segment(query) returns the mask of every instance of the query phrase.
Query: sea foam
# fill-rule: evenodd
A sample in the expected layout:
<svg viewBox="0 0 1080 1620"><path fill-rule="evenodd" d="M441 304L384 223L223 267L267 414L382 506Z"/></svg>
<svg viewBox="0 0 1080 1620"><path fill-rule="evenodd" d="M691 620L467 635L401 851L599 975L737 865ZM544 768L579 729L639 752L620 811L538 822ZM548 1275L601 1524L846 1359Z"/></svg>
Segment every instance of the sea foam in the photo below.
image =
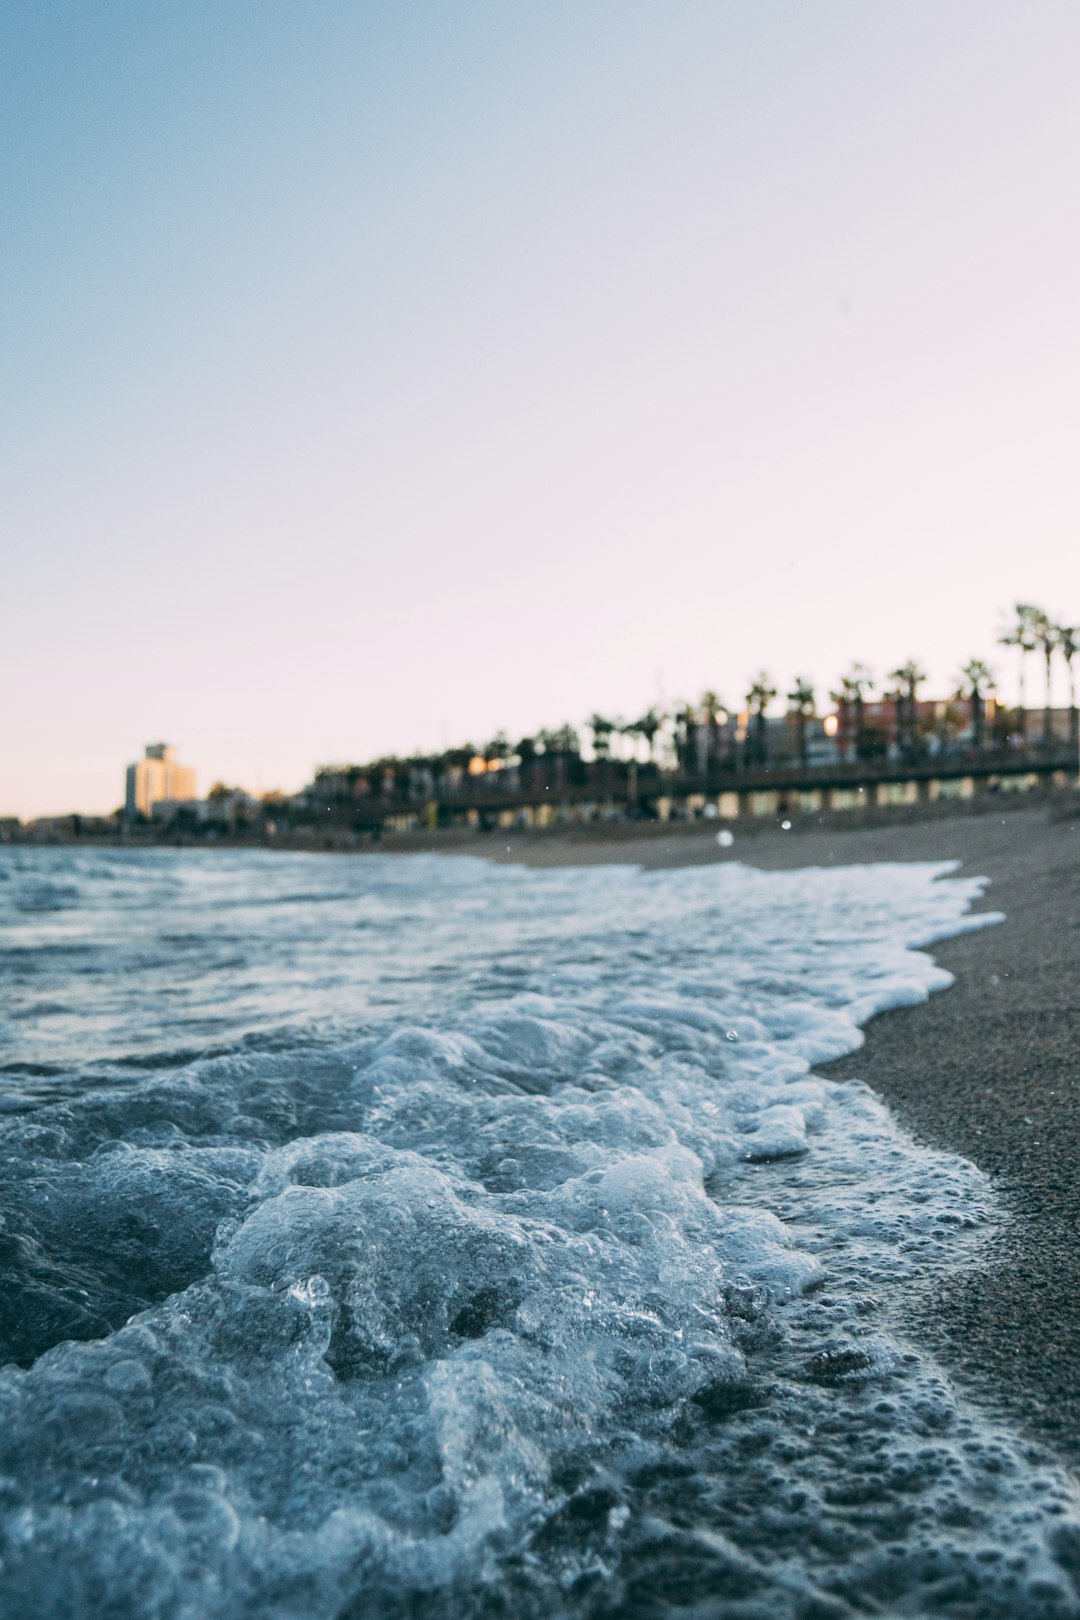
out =
<svg viewBox="0 0 1080 1620"><path fill-rule="evenodd" d="M0 1327L9 1364L0 1375L1 1602L11 1616L699 1616L823 1620L856 1614L1059 1617L1079 1614L1080 1516L1071 1479L967 1404L903 1328L912 1290L982 1256L999 1215L990 1187L969 1163L913 1145L867 1088L814 1075L813 1065L857 1047L866 1018L944 987L949 978L915 947L991 919L968 912L982 886L926 864L764 875L735 865L647 875L626 867L535 873L469 860L5 851L0 903L7 956Z"/></svg>

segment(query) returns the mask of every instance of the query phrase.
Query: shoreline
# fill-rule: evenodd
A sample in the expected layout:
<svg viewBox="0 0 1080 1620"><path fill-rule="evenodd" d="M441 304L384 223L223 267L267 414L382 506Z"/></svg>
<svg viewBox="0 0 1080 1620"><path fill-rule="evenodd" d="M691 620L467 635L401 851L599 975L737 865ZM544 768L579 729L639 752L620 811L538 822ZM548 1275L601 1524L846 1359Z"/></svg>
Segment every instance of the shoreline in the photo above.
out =
<svg viewBox="0 0 1080 1620"><path fill-rule="evenodd" d="M971 1160L992 1179L1007 1219L980 1263L940 1285L927 1284L906 1302L911 1329L985 1409L999 1412L1080 1471L1080 1013L1080 792L1059 790L1042 794L982 795L972 800L798 816L787 831L774 820L565 824L541 830L455 831L388 836L381 844L346 850L234 841L205 846L207 852L249 849L287 853L468 855L497 862L542 867L621 863L654 870L735 860L765 871L892 861L956 861L963 876L987 876L990 887L973 909L1005 912L1005 922L940 941L931 948L934 959L954 975L954 986L923 1004L882 1013L869 1022L860 1050L818 1068L833 1079L862 1079L888 1104L900 1126L918 1141ZM726 827L734 841L722 850L715 835Z"/></svg>
<svg viewBox="0 0 1080 1620"><path fill-rule="evenodd" d="M632 860L645 866L697 864L716 858L707 848L719 828L728 827L741 839L769 838L779 831L779 813L708 819L630 817L590 820L556 820L543 827L459 826L384 832L348 831L333 823L320 830L313 826L268 835L260 831L139 829L54 829L46 835L25 827L13 835L0 831L0 849L61 847L128 851L178 849L218 852L255 849L270 853L349 854L463 853L498 860L508 849L518 854L527 849L527 864L567 864L566 846L572 845L586 853L585 860ZM950 796L898 805L867 804L859 808L787 811L795 835L824 831L841 833L933 821L1009 816L1045 806L1058 820L1080 806L1080 781L1068 785L976 793L965 798ZM630 845L641 846L642 854L615 853Z"/></svg>
<svg viewBox="0 0 1080 1620"><path fill-rule="evenodd" d="M609 839L505 837L485 853L497 861L549 866L630 860L649 870L734 859L766 871L883 861L958 861L963 875L989 877L988 892L975 908L1005 912L1005 922L942 941L931 948L934 959L954 975L954 986L919 1006L884 1012L869 1022L861 1050L819 1068L834 1079L861 1079L885 1100L902 1127L919 1142L968 1158L992 1178L1008 1219L982 1262L942 1284L929 1284L911 1300L911 1326L962 1387L1080 1468L1080 1026L1080 804L1058 800L989 812L884 820L872 825L737 828L730 849L716 846L716 824L665 838L656 830Z"/></svg>

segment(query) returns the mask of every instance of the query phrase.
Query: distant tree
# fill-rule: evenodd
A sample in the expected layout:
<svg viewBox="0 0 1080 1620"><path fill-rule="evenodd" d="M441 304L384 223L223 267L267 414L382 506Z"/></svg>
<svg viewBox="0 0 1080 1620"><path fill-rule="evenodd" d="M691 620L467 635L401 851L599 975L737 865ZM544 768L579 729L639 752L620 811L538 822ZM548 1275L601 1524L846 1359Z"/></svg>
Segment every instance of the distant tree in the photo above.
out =
<svg viewBox="0 0 1080 1620"><path fill-rule="evenodd" d="M672 714L674 729L674 746L679 769L684 772L690 772L694 766L694 748L698 726L697 713L692 705L684 702L677 705Z"/></svg>
<svg viewBox="0 0 1080 1620"><path fill-rule="evenodd" d="M767 746L766 713L768 706L777 695L777 689L773 686L767 673L762 670L747 692L746 701L754 723L754 748L753 752L755 763L763 766L767 764Z"/></svg>
<svg viewBox="0 0 1080 1620"><path fill-rule="evenodd" d="M848 692L850 709L853 715L854 748L855 756L861 758L873 751L869 746L865 716L866 697L873 688L874 678L869 668L860 662L854 662L841 684Z"/></svg>
<svg viewBox="0 0 1080 1620"><path fill-rule="evenodd" d="M889 674L889 678L896 682L898 705L897 711L898 723L898 737L901 753L909 757L917 751L919 733L917 709L917 693L919 685L927 679L926 675L912 659Z"/></svg>
<svg viewBox="0 0 1080 1620"><path fill-rule="evenodd" d="M489 765L504 766L511 756L512 750L508 737L501 729L482 751L485 762Z"/></svg>
<svg viewBox="0 0 1080 1620"><path fill-rule="evenodd" d="M807 763L807 721L813 717L815 709L815 693L812 685L806 678L798 677L787 697L789 713L795 720L796 728L798 753L801 766L805 768Z"/></svg>
<svg viewBox="0 0 1080 1620"><path fill-rule="evenodd" d="M580 774L577 768L580 764L580 744L577 732L568 723L559 728L542 730L537 733L536 741L538 749L551 763L554 788L561 790L570 778L575 778Z"/></svg>
<svg viewBox="0 0 1080 1620"><path fill-rule="evenodd" d="M1073 750L1077 749L1080 730L1076 700L1075 676L1072 663L1080 650L1080 627L1061 625L1056 625L1056 632L1058 649L1066 666L1069 692L1069 719L1070 741Z"/></svg>
<svg viewBox="0 0 1080 1620"><path fill-rule="evenodd" d="M648 760L652 761L655 738L663 723L661 715L656 708L652 707L638 720L627 725L623 729L627 734L642 737L646 744Z"/></svg>
<svg viewBox="0 0 1080 1620"><path fill-rule="evenodd" d="M970 704L974 747L979 750L984 744L985 713L985 700L987 692L994 688L994 674L985 662L977 658L972 658L961 668L962 684L960 696L965 697Z"/></svg>
<svg viewBox="0 0 1080 1620"><path fill-rule="evenodd" d="M618 729L616 722L594 712L586 722L592 737L593 752L598 760L606 760L610 757L612 733Z"/></svg>
<svg viewBox="0 0 1080 1620"><path fill-rule="evenodd" d="M718 758L720 754L720 716L725 710L720 696L714 689L707 689L701 696L699 707L702 729L702 752L704 756L702 767L707 770L708 759Z"/></svg>
<svg viewBox="0 0 1080 1620"><path fill-rule="evenodd" d="M538 740L543 739L546 752L565 755L577 755L580 751L580 739L574 727L567 723L558 728L539 733Z"/></svg>
<svg viewBox="0 0 1080 1620"><path fill-rule="evenodd" d="M1033 609L1030 623L1036 650L1043 655L1045 676L1044 705L1042 740L1044 748L1052 744L1052 682L1054 653L1057 647L1057 627L1042 609Z"/></svg>
<svg viewBox="0 0 1080 1620"><path fill-rule="evenodd" d="M444 750L441 756L439 774L442 779L442 792L458 792L466 785L470 762L475 755L475 749L470 741Z"/></svg>
<svg viewBox="0 0 1080 1620"><path fill-rule="evenodd" d="M1027 711L1025 691L1026 663L1027 656L1036 649L1035 626L1040 610L1031 604L1017 602L1014 607L1014 618L1012 626L998 637L999 645L1017 648L1019 656L1019 692L1020 734L1022 739L1026 739L1027 722L1026 717Z"/></svg>
<svg viewBox="0 0 1080 1620"><path fill-rule="evenodd" d="M880 693L881 701L892 705L893 717L893 734L891 739L899 748L901 744L901 732L903 727L905 702L903 690L895 686L882 686Z"/></svg>
<svg viewBox="0 0 1080 1620"><path fill-rule="evenodd" d="M534 763L538 755L534 737L528 736L520 739L515 745L512 758L517 764L516 782L528 788L533 786L535 775Z"/></svg>

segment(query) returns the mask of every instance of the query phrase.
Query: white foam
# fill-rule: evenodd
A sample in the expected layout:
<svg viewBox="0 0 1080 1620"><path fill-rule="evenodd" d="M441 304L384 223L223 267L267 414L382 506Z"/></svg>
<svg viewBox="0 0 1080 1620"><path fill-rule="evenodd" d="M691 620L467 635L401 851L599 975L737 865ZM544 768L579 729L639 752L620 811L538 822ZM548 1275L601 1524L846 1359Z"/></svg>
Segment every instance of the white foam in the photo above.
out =
<svg viewBox="0 0 1080 1620"><path fill-rule="evenodd" d="M895 1332L907 1288L965 1262L996 1217L990 1188L970 1164L914 1146L865 1087L814 1076L810 1066L858 1045L857 1019L921 999L948 978L912 946L969 925L978 882L941 880L948 868L894 866L769 875L732 865L646 877L627 868L534 874L464 862L219 857L219 863L169 858L139 866L158 915L136 920L130 999L97 1049L98 1085L10 1119L3 1133L8 1231L20 1237L10 1272L33 1365L0 1373L0 1469L7 1515L0 1588L13 1615L233 1616L659 1614L789 1617L869 1612L1056 1617L1080 1613L1070 1578L1080 1527L1071 1481L960 1401L934 1363ZM134 1080L110 1069L133 1020L176 975L153 930L183 936L198 971L167 1034L174 1048L227 1047ZM80 858L63 878L69 928L81 897L92 951L135 903L125 864ZM70 1004L85 995L84 969L43 954L41 973ZM232 914L229 967L210 921Z"/></svg>

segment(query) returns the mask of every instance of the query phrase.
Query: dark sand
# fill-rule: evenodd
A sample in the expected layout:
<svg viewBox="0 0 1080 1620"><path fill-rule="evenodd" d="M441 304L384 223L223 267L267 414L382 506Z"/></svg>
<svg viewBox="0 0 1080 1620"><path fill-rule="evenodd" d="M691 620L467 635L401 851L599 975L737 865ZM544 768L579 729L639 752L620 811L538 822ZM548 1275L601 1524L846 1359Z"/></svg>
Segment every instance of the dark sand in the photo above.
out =
<svg viewBox="0 0 1080 1620"><path fill-rule="evenodd" d="M534 834L495 834L470 848L493 858L539 865L631 861L653 868L735 859L766 869L879 861L960 860L963 873L992 879L981 908L1006 912L1005 923L936 945L932 955L956 976L955 987L921 1007L887 1013L872 1021L864 1049L827 1067L836 1078L860 1077L876 1089L915 1138L967 1156L993 1177L1011 1217L981 1268L960 1274L943 1292L914 1299L912 1325L962 1383L1052 1446L1075 1467L1080 1463L1080 800L1071 792L1037 804L986 800L948 813L884 817L874 826L835 816L826 828L809 816L786 832L773 824L737 827L730 851L716 846L716 824L634 826Z"/></svg>

